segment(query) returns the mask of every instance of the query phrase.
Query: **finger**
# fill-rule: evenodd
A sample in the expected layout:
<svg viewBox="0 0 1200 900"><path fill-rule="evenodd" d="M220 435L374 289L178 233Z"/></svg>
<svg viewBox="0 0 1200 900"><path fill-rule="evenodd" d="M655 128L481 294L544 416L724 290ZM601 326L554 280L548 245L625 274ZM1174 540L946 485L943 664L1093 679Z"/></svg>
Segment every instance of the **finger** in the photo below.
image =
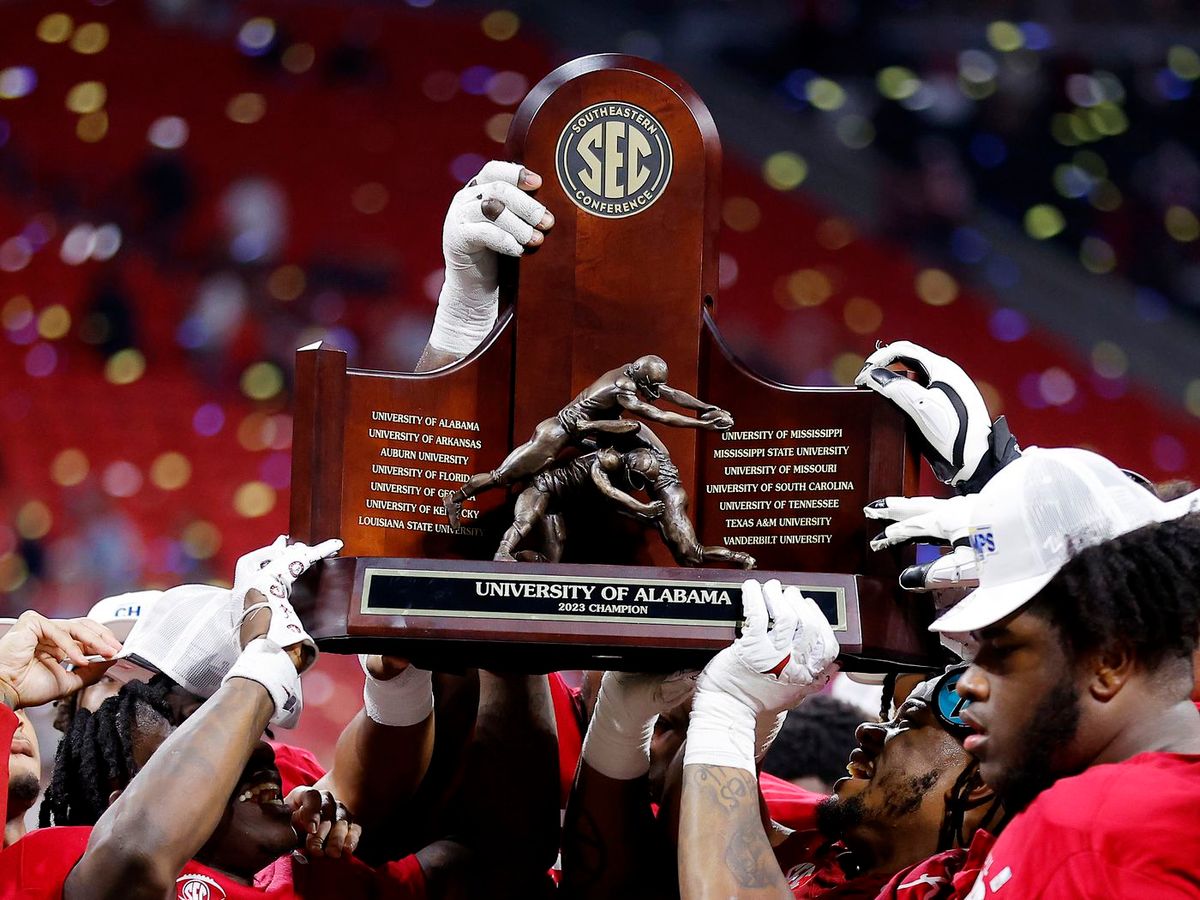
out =
<svg viewBox="0 0 1200 900"><path fill-rule="evenodd" d="M303 788L292 792L287 799L288 805L293 805L292 823L301 835L312 835L316 833L319 827L322 798L320 791L309 788Z"/></svg>
<svg viewBox="0 0 1200 900"><path fill-rule="evenodd" d="M930 512L943 502L939 498L929 497L913 497L893 496L874 501L863 508L864 514L867 518L878 519L889 519L897 521Z"/></svg>
<svg viewBox="0 0 1200 900"><path fill-rule="evenodd" d="M122 644L108 627L87 618L70 619L66 624L66 628L69 634L90 654L109 656L119 652L122 648Z"/></svg>
<svg viewBox="0 0 1200 900"><path fill-rule="evenodd" d="M523 255L524 249L521 244L510 234L489 221L480 223L465 223L458 227L463 240L466 244L489 249L505 255L518 257Z"/></svg>
<svg viewBox="0 0 1200 900"><path fill-rule="evenodd" d="M510 234L521 244L529 244L536 234L538 239L535 243L540 242L541 238L540 232L536 232L533 227L506 208L499 215L495 220L495 225Z"/></svg>
<svg viewBox="0 0 1200 900"><path fill-rule="evenodd" d="M485 164L478 174L467 185L475 186L491 182L500 181L515 185L521 183L523 174L527 176L534 173L528 173L521 164L496 160L492 160ZM540 177L534 176L537 180L539 187L541 182ZM534 188L531 184L530 189Z"/></svg>
<svg viewBox="0 0 1200 900"><path fill-rule="evenodd" d="M531 226L538 226L543 224L549 214L545 206L528 194L513 185L503 182L494 182L481 186L481 199L492 199L500 201L508 209ZM553 216L549 216L549 226L553 224Z"/></svg>
<svg viewBox="0 0 1200 900"><path fill-rule="evenodd" d="M744 582L742 586L742 595L744 626L742 632L743 636L766 633L768 615L763 595L762 585L757 581L751 579Z"/></svg>
<svg viewBox="0 0 1200 900"><path fill-rule="evenodd" d="M88 665L87 655L63 625L52 620L43 619L39 624L39 647L54 653L59 660L65 659L80 667Z"/></svg>
<svg viewBox="0 0 1200 900"><path fill-rule="evenodd" d="M344 846L348 838L351 827L351 823L347 820L341 820L333 824L324 842L323 855L332 858L341 857L346 851Z"/></svg>
<svg viewBox="0 0 1200 900"><path fill-rule="evenodd" d="M360 825L351 823L349 827L346 839L343 845L343 854L354 854L361 838L362 829Z"/></svg>
<svg viewBox="0 0 1200 900"><path fill-rule="evenodd" d="M776 646L782 648L790 648L794 640L800 621L801 602L803 598L799 588L792 586L788 586L783 590L780 602L776 604L775 620Z"/></svg>
<svg viewBox="0 0 1200 900"><path fill-rule="evenodd" d="M313 857L318 857L326 855L326 842L335 823L329 819L323 818L319 824L317 832L309 835L306 841L305 849L308 854Z"/></svg>
<svg viewBox="0 0 1200 900"><path fill-rule="evenodd" d="M329 539L318 544L308 549L305 555L305 560L311 564L322 559L330 558L340 551L344 545L342 541L338 539Z"/></svg>

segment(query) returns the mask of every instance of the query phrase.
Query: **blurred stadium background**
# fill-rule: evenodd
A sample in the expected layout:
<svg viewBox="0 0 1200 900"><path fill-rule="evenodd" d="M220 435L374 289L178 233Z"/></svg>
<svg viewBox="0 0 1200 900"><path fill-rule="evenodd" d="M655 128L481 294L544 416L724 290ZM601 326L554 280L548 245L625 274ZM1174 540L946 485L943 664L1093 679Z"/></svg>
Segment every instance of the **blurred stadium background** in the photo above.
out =
<svg viewBox="0 0 1200 900"><path fill-rule="evenodd" d="M80 614L102 595L187 581L229 581L237 556L287 530L291 365L295 347L320 338L349 351L352 366L410 369L426 337L441 283L440 225L449 197L500 149L516 104L556 64L583 53L619 50L659 60L687 77L712 109L725 146L720 325L734 348L759 371L796 384L849 384L875 341L911 337L962 362L1024 445L1089 445L1155 480L1200 476L1200 185L1197 3L1183 2L976 2L561 2L222 2L218 0L8 0L0 4L0 615L34 606L50 614ZM329 701L358 667L325 657L305 683L310 713L300 740L325 755L347 711Z"/></svg>

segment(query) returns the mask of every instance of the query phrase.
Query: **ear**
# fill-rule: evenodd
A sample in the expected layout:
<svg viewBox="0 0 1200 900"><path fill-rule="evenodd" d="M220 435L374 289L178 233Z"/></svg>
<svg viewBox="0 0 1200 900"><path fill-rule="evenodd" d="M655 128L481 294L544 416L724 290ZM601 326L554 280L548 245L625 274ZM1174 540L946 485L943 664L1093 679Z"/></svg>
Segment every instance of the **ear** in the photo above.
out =
<svg viewBox="0 0 1200 900"><path fill-rule="evenodd" d="M111 807L117 800L121 795L123 791L122 789L118 789L111 792L108 798L108 806Z"/></svg>
<svg viewBox="0 0 1200 900"><path fill-rule="evenodd" d="M1135 670L1135 661L1127 646L1116 646L1095 654L1091 662L1091 670L1088 686L1089 694L1096 700L1103 703L1111 701L1132 677Z"/></svg>

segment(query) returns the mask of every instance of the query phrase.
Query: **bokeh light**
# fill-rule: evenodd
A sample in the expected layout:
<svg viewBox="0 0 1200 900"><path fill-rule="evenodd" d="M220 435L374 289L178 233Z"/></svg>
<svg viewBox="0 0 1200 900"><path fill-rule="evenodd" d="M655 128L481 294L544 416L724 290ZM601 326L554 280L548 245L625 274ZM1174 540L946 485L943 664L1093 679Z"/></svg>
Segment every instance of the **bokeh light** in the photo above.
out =
<svg viewBox="0 0 1200 900"><path fill-rule="evenodd" d="M240 124L253 124L265 117L267 106L265 97L261 94L253 92L246 92L235 95L228 103L226 109L226 114L229 119Z"/></svg>
<svg viewBox="0 0 1200 900"><path fill-rule="evenodd" d="M0 592L16 592L28 579L28 568L24 558L14 553L9 552L0 555Z"/></svg>
<svg viewBox="0 0 1200 900"><path fill-rule="evenodd" d="M1015 51L1023 47L1025 43L1025 35L1021 28L1009 21L999 20L990 23L986 30L986 36L989 44L995 49L1002 52L1010 52Z"/></svg>
<svg viewBox="0 0 1200 900"><path fill-rule="evenodd" d="M743 233L751 231L758 227L761 220L761 211L757 203L748 197L740 196L727 197L722 206L722 218L725 225L734 231Z"/></svg>
<svg viewBox="0 0 1200 900"><path fill-rule="evenodd" d="M516 13L509 10L494 10L482 18L481 26L485 35L492 40L503 41L511 39L518 33L520 26L520 18Z"/></svg>
<svg viewBox="0 0 1200 900"><path fill-rule="evenodd" d="M787 294L792 304L799 307L813 307L821 305L832 295L833 289L832 283L826 274L817 269L801 269L790 274L786 281Z"/></svg>
<svg viewBox="0 0 1200 900"><path fill-rule="evenodd" d="M82 483L86 478L90 470L90 465L87 457L83 451L77 448L67 448L57 453L51 464L50 471L52 480L57 484L63 487L70 487Z"/></svg>
<svg viewBox="0 0 1200 900"><path fill-rule="evenodd" d="M281 64L285 70L294 75L302 74L310 69L315 61L315 49L311 44L302 42L290 45L283 53L281 59Z"/></svg>
<svg viewBox="0 0 1200 900"><path fill-rule="evenodd" d="M240 380L240 386L243 393L248 397L255 400L267 400L277 395L283 388L283 374L279 367L270 362L262 361L253 364L244 371Z"/></svg>
<svg viewBox="0 0 1200 900"><path fill-rule="evenodd" d="M38 39L47 43L56 44L63 43L70 39L74 25L72 18L64 13L51 13L42 18L37 27L36 32Z"/></svg>
<svg viewBox="0 0 1200 900"><path fill-rule="evenodd" d="M1156 465L1168 472L1176 472L1182 470L1187 463L1187 453L1184 444L1174 435L1162 434L1154 438L1151 447L1151 455Z"/></svg>
<svg viewBox="0 0 1200 900"><path fill-rule="evenodd" d="M109 127L109 117L105 111L101 110L81 116L76 125L76 134L78 138L86 143L97 143L107 135Z"/></svg>
<svg viewBox="0 0 1200 900"><path fill-rule="evenodd" d="M161 149L170 150L178 149L186 144L189 136L189 128L186 121L178 116L171 115L161 117L153 121L147 132L147 139L152 145Z"/></svg>
<svg viewBox="0 0 1200 900"><path fill-rule="evenodd" d="M69 90L65 101L67 109L75 113L82 114L91 113L103 108L107 100L107 89L103 83L96 81L79 82Z"/></svg>
<svg viewBox="0 0 1200 900"><path fill-rule="evenodd" d="M101 484L105 492L116 498L127 498L136 494L141 490L144 480L141 472L136 465L126 460L118 460L111 463L105 468L101 477Z"/></svg>
<svg viewBox="0 0 1200 900"><path fill-rule="evenodd" d="M27 96L37 87L37 76L32 68L25 66L15 66L0 69L0 99L10 100L17 99Z"/></svg>
<svg viewBox="0 0 1200 900"><path fill-rule="evenodd" d="M84 55L91 55L99 53L105 49L109 42L109 29L104 23L92 22L78 26L71 38L70 45L73 50Z"/></svg>
<svg viewBox="0 0 1200 900"><path fill-rule="evenodd" d="M18 509L14 524L17 532L21 537L27 540L39 540L48 534L53 524L53 517L48 506L40 500L31 500L26 502Z"/></svg>
<svg viewBox="0 0 1200 900"><path fill-rule="evenodd" d="M220 530L211 522L204 520L197 520L190 523L184 528L181 537L184 552L193 559L202 560L210 559L219 551L222 541Z"/></svg>
<svg viewBox="0 0 1200 900"><path fill-rule="evenodd" d="M219 405L215 403L207 403L200 406L193 415L192 426L196 433L203 437L211 437L220 432L225 422L225 414Z"/></svg>
<svg viewBox="0 0 1200 900"><path fill-rule="evenodd" d="M278 300L287 302L295 300L303 294L307 285L305 273L299 266L292 264L285 264L272 271L267 281L267 289L271 296Z"/></svg>
<svg viewBox="0 0 1200 900"><path fill-rule="evenodd" d="M53 346L45 343L36 343L27 353L25 359L25 372L32 377L41 378L52 374L57 364L58 356Z"/></svg>
<svg viewBox="0 0 1200 900"><path fill-rule="evenodd" d="M1056 406L1062 406L1071 402L1075 397L1077 388L1073 377L1063 368L1053 365L1041 374L1038 384L1040 392L1046 403Z"/></svg>
<svg viewBox="0 0 1200 900"><path fill-rule="evenodd" d="M260 16L252 18L246 21L239 30L237 38L238 48L245 54L249 56L260 56L266 54L271 48L276 36L276 26L272 19Z"/></svg>
<svg viewBox="0 0 1200 900"><path fill-rule="evenodd" d="M485 132L490 139L498 143L503 143L506 141L508 132L514 117L512 113L502 112L489 117L485 125Z"/></svg>
<svg viewBox="0 0 1200 900"><path fill-rule="evenodd" d="M514 105L523 99L528 90L528 79L519 72L511 71L500 71L489 78L486 87L485 92L489 100L499 105L509 106Z"/></svg>
<svg viewBox="0 0 1200 900"><path fill-rule="evenodd" d="M1175 205L1168 208L1164 217L1164 225L1169 235L1177 241L1186 243L1194 241L1200 238L1200 222L1191 210L1183 206Z"/></svg>
<svg viewBox="0 0 1200 900"><path fill-rule="evenodd" d="M1101 238L1094 236L1088 236L1081 242L1080 253L1080 259L1083 267L1094 274L1106 274L1112 271L1116 266L1116 258L1115 251L1109 243Z"/></svg>
<svg viewBox="0 0 1200 900"><path fill-rule="evenodd" d="M828 250L839 250L848 246L855 240L856 232L853 226L848 220L838 217L832 217L821 221L816 230L816 238L819 245Z"/></svg>
<svg viewBox="0 0 1200 900"><path fill-rule="evenodd" d="M1184 404L1189 413L1195 417L1200 418L1200 378L1190 380L1185 389L1184 396Z"/></svg>
<svg viewBox="0 0 1200 900"><path fill-rule="evenodd" d="M931 268L920 271L916 276L914 286L917 294L921 301L931 306L940 307L949 305L957 299L959 291L959 287L955 278L943 270L935 268Z"/></svg>
<svg viewBox="0 0 1200 900"><path fill-rule="evenodd" d="M844 320L847 327L856 334L870 334L876 332L883 323L883 311L879 304L867 297L856 296L849 299L846 304L843 313Z"/></svg>
<svg viewBox="0 0 1200 900"><path fill-rule="evenodd" d="M1200 77L1200 55L1193 48L1182 45L1176 45L1169 48L1167 56L1167 64L1172 73L1182 80L1195 80Z"/></svg>
<svg viewBox="0 0 1200 900"><path fill-rule="evenodd" d="M879 71L876 78L877 87L881 95L888 99L899 101L913 96L921 87L921 80L912 70L901 66L889 66Z"/></svg>
<svg viewBox="0 0 1200 900"><path fill-rule="evenodd" d="M770 155L763 164L763 178L769 186L777 190L786 191L796 188L805 180L808 172L808 165L804 158L798 154L790 151L780 151Z"/></svg>
<svg viewBox="0 0 1200 900"><path fill-rule="evenodd" d="M806 99L816 108L823 111L832 111L840 108L846 103L846 92L838 83L828 78L817 77L809 80L806 86Z"/></svg>
<svg viewBox="0 0 1200 900"><path fill-rule="evenodd" d="M256 518L267 514L274 508L276 501L276 492L274 488L261 481L252 481L240 485L235 492L233 500L233 506L238 515L248 518Z"/></svg>
<svg viewBox="0 0 1200 900"><path fill-rule="evenodd" d="M152 484L163 490L172 491L182 488L190 479L192 471L191 463L183 454L173 451L168 451L157 456L150 466L149 475Z"/></svg>
<svg viewBox="0 0 1200 900"><path fill-rule="evenodd" d="M105 379L115 385L126 385L131 384L139 380L145 372L146 362L142 353L135 348L125 348L115 353L105 362Z"/></svg>
<svg viewBox="0 0 1200 900"><path fill-rule="evenodd" d="M1103 378L1114 379L1123 377L1128 372L1128 357L1124 350L1118 345L1111 341L1100 341L1092 348L1091 359L1093 370Z"/></svg>
<svg viewBox="0 0 1200 900"><path fill-rule="evenodd" d="M863 367L863 359L861 353L851 352L843 352L835 357L830 367L831 376L835 384L845 386L852 385L856 377Z"/></svg>
<svg viewBox="0 0 1200 900"><path fill-rule="evenodd" d="M1037 204L1027 210L1024 220L1025 230L1031 237L1041 240L1050 238L1062 232L1065 227L1065 220L1061 212L1051 204Z"/></svg>

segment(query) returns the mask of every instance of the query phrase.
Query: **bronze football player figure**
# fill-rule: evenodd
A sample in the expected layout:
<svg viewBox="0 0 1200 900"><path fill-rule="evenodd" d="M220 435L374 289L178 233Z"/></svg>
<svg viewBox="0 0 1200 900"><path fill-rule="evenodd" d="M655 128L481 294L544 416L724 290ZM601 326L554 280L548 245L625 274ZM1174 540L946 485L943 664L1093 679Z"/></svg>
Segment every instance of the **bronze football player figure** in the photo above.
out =
<svg viewBox="0 0 1200 900"><path fill-rule="evenodd" d="M459 489L446 495L444 502L449 523L456 528L459 524L462 503L483 491L531 477L552 465L562 450L591 436L602 434L616 435L637 432L642 425L638 422L620 417L627 410L638 417L665 425L722 431L732 427L733 419L729 413L668 385L668 366L659 356L646 355L623 367L607 371L556 415L539 423L529 441L513 450L495 470L474 475ZM700 417L692 417L658 408L651 402L662 398L680 407L701 413Z"/></svg>

